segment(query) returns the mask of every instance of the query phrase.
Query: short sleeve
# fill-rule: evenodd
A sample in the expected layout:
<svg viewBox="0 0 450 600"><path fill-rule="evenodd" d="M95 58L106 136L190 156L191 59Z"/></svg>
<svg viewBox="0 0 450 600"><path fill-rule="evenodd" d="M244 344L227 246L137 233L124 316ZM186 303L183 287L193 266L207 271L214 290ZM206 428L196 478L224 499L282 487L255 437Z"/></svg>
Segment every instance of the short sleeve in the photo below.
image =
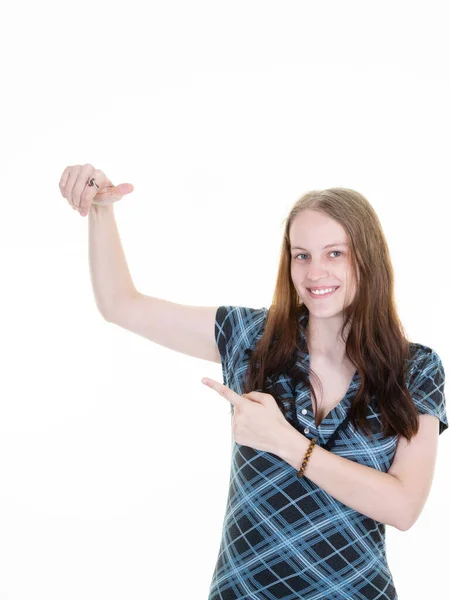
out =
<svg viewBox="0 0 450 600"><path fill-rule="evenodd" d="M417 407L419 414L430 414L439 418L439 435L448 428L448 422L446 408L446 402L444 390L445 378L445 373L443 365L439 356L434 350L428 349L424 358L420 360L416 370L413 385L411 391L411 395Z"/></svg>
<svg viewBox="0 0 450 600"><path fill-rule="evenodd" d="M253 345L264 321L267 311L265 307L257 309L243 306L224 305L217 308L215 320L215 338L221 359L223 379L225 385L230 386L232 373L238 370L238 366L246 348Z"/></svg>
<svg viewBox="0 0 450 600"><path fill-rule="evenodd" d="M224 384L228 386L228 358L229 346L232 335L232 327L230 319L230 313L238 307L232 306L219 306L216 311L215 326L215 338L221 359L222 371Z"/></svg>

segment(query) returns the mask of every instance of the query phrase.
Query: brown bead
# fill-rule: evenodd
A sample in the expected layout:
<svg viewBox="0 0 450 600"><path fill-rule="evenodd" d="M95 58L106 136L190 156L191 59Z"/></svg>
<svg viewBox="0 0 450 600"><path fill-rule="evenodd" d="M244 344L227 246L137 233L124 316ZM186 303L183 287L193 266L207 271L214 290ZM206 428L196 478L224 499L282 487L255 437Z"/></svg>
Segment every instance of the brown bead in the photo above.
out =
<svg viewBox="0 0 450 600"><path fill-rule="evenodd" d="M302 463L301 467L297 473L298 478L302 477L306 468L310 456L311 456L314 446L317 442L317 438L312 438L310 441L310 445L305 455L304 460Z"/></svg>

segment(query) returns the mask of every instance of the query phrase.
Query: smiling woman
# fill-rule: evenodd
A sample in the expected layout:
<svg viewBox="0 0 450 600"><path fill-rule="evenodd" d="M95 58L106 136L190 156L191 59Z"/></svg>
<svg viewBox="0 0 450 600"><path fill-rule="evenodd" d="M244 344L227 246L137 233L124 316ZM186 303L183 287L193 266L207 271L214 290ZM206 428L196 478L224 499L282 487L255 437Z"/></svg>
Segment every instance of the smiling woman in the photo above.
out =
<svg viewBox="0 0 450 600"><path fill-rule="evenodd" d="M439 356L432 348L406 339L393 300L393 272L386 243L377 216L364 196L350 189L334 188L305 194L293 207L287 220L274 298L271 307L219 306L216 312L215 335L222 363L223 383L209 381L211 389L229 399L234 437L229 490L219 552L210 587L209 600L236 600L240 598L366 599L395 600L399 599L385 553L386 524L403 531L412 526L424 505L432 483L438 435L448 428L444 388L445 372ZM327 290L323 295L313 295L316 289ZM302 465L306 467L302 478L298 475Z"/></svg>

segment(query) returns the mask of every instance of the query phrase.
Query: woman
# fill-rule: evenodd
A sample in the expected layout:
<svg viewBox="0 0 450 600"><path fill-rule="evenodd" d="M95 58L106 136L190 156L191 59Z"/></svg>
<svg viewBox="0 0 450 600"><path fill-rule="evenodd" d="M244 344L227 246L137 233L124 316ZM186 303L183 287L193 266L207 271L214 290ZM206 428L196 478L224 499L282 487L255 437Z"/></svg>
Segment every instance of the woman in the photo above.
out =
<svg viewBox="0 0 450 600"><path fill-rule="evenodd" d="M397 599L394 582L385 555L385 524L406 531L419 517L431 487L439 434L448 428L444 392L444 370L438 354L427 346L407 341L395 307L392 265L382 227L371 205L362 195L350 189L336 188L306 193L293 207L286 222L275 292L270 310L221 305L217 312L215 333L222 360L224 385L209 380L209 385L231 402L234 438L229 493L220 547L208 600L233 600L238 598L367 599Z"/></svg>
<svg viewBox="0 0 450 600"><path fill-rule="evenodd" d="M286 221L275 292L270 309L235 306L201 307L183 305L137 292L129 273L114 217L112 204L134 189L130 184L113 185L103 172L89 164L66 167L60 181L60 191L72 207L90 218L89 254L91 278L98 308L107 320L173 350L222 364L224 384L206 379L208 385L231 402L233 441L229 492L221 542L209 592L209 600L265 599L364 600L398 599L386 557L385 524L404 531L414 524L423 508L432 484L439 434L448 428L444 390L444 370L438 354L432 348L407 340L395 307L392 264L380 223L368 200L352 189L334 188L307 193L295 203Z"/></svg>

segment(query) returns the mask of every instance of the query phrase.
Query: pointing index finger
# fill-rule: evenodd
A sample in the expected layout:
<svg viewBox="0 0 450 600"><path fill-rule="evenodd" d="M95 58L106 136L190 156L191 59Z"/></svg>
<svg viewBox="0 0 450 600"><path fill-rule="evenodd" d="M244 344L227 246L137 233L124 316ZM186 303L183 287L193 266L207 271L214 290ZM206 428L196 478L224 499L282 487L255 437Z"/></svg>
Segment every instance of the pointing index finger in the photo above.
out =
<svg viewBox="0 0 450 600"><path fill-rule="evenodd" d="M227 386L216 381L208 378L203 378L201 382L216 391L234 405L237 406L241 405L245 400L244 398L232 390Z"/></svg>

